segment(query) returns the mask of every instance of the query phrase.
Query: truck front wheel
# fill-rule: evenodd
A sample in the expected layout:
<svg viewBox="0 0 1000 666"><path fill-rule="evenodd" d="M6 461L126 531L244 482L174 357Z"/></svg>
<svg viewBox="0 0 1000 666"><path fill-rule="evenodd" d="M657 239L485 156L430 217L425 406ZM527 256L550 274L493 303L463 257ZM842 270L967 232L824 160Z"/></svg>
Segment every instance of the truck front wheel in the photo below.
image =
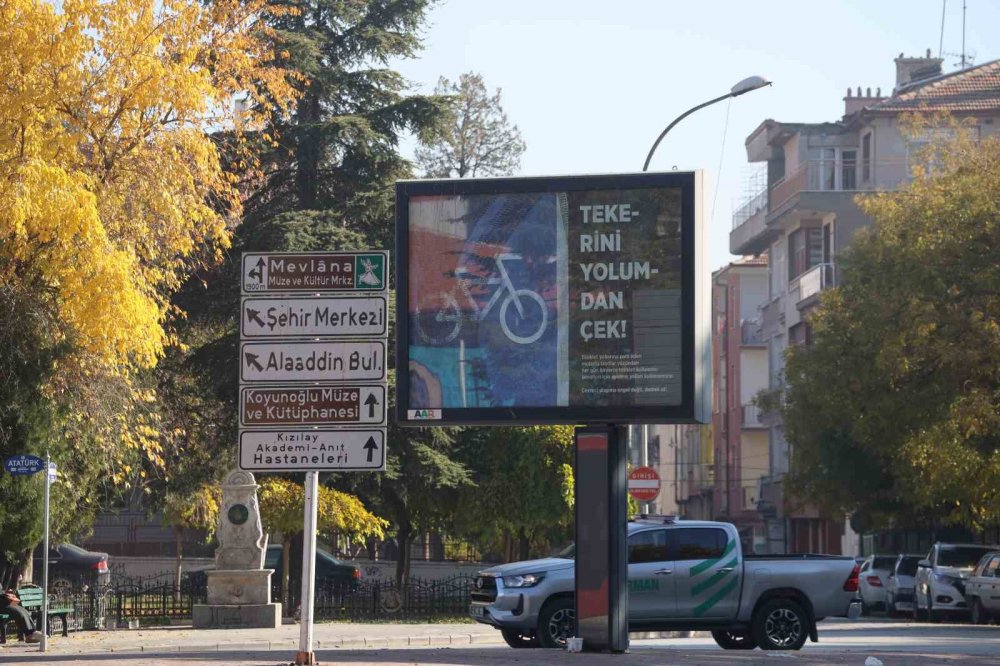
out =
<svg viewBox="0 0 1000 666"><path fill-rule="evenodd" d="M511 648L537 648L539 643L534 632L511 629L502 629L501 633L504 640Z"/></svg>
<svg viewBox="0 0 1000 666"><path fill-rule="evenodd" d="M752 635L758 646L764 650L799 650L804 644L809 632L809 617L800 605L791 599L778 598L765 602L755 613L752 623Z"/></svg>
<svg viewBox="0 0 1000 666"><path fill-rule="evenodd" d="M712 636L716 643L724 649L731 650L752 650L757 647L756 642L749 631L729 631L717 630L712 632Z"/></svg>
<svg viewBox="0 0 1000 666"><path fill-rule="evenodd" d="M567 640L575 632L575 613L574 602L572 598L558 598L545 604L540 614L537 636L540 644L543 648L566 648Z"/></svg>

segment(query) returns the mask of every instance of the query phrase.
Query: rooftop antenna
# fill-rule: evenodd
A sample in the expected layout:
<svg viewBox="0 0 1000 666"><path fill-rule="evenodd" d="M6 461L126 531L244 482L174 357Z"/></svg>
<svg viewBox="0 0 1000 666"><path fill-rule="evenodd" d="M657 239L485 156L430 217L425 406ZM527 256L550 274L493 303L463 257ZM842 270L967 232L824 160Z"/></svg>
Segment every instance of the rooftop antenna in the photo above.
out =
<svg viewBox="0 0 1000 666"><path fill-rule="evenodd" d="M940 32L939 45L938 58L940 59L942 56L943 45L943 41L945 22L945 16L946 12L947 0L942 0L942 8L941 27Z"/></svg>
<svg viewBox="0 0 1000 666"><path fill-rule="evenodd" d="M940 44L943 44L944 16L944 9L943 7L941 41L939 45L939 56L944 55L960 57L959 65L960 71L972 66L976 54L973 52L967 54L966 47L966 24L967 0L963 0L962 11L962 36L961 53L942 52L940 49Z"/></svg>
<svg viewBox="0 0 1000 666"><path fill-rule="evenodd" d="M962 20L962 40L961 63L960 67L964 70L967 66L966 57L966 42L965 38L966 28L966 12L967 8L966 4L966 0L963 0L962 13L963 11Z"/></svg>

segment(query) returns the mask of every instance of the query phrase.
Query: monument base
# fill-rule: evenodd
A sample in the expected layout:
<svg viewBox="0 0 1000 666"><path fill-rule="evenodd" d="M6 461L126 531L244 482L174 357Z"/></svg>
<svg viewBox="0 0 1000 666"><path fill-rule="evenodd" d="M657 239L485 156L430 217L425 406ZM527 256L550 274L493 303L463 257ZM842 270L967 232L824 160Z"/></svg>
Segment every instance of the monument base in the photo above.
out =
<svg viewBox="0 0 1000 666"><path fill-rule="evenodd" d="M281 626L281 611L282 605L278 603L262 604L218 605L193 605L193 625L194 629L225 628L277 628Z"/></svg>

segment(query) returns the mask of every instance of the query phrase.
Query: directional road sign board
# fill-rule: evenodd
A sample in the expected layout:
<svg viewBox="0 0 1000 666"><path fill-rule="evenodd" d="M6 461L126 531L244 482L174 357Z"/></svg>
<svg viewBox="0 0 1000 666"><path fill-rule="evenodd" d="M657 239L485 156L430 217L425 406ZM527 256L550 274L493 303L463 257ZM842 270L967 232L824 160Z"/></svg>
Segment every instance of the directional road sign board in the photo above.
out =
<svg viewBox="0 0 1000 666"><path fill-rule="evenodd" d="M359 341L324 341L241 342L240 359L240 378L242 382L347 381L380 381L386 379L386 344L385 340Z"/></svg>
<svg viewBox="0 0 1000 666"><path fill-rule="evenodd" d="M3 463L5 468L11 475L30 475L41 471L45 469L45 460L36 456L24 454L7 457Z"/></svg>
<svg viewBox="0 0 1000 666"><path fill-rule="evenodd" d="M385 429L380 428L357 430L290 429L248 430L240 432L239 465L241 469L251 471L370 471L385 470Z"/></svg>
<svg viewBox="0 0 1000 666"><path fill-rule="evenodd" d="M324 384L281 387L261 386L242 386L240 397L240 423L241 427L304 425L380 425L385 423L386 413L386 385L353 385L345 386Z"/></svg>
<svg viewBox="0 0 1000 666"><path fill-rule="evenodd" d="M387 335L387 300L384 294L360 297L347 297L343 296L300 298L293 297L279 298L243 297L241 307L241 335L243 339L322 336L327 337L381 337Z"/></svg>
<svg viewBox="0 0 1000 666"><path fill-rule="evenodd" d="M364 251L360 252L264 253L244 253L242 259L242 290L244 294L259 293L294 292L315 293L333 291L387 291L388 251Z"/></svg>

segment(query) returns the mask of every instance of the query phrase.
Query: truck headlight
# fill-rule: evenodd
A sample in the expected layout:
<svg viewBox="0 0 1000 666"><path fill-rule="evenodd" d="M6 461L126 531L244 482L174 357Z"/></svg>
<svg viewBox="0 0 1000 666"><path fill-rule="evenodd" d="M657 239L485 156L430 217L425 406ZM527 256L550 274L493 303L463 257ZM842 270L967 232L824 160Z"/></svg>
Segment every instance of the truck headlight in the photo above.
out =
<svg viewBox="0 0 1000 666"><path fill-rule="evenodd" d="M505 587L514 588L521 588L532 587L538 584L544 578L544 574L539 573L535 574L530 574L507 576L503 577L503 583Z"/></svg>

